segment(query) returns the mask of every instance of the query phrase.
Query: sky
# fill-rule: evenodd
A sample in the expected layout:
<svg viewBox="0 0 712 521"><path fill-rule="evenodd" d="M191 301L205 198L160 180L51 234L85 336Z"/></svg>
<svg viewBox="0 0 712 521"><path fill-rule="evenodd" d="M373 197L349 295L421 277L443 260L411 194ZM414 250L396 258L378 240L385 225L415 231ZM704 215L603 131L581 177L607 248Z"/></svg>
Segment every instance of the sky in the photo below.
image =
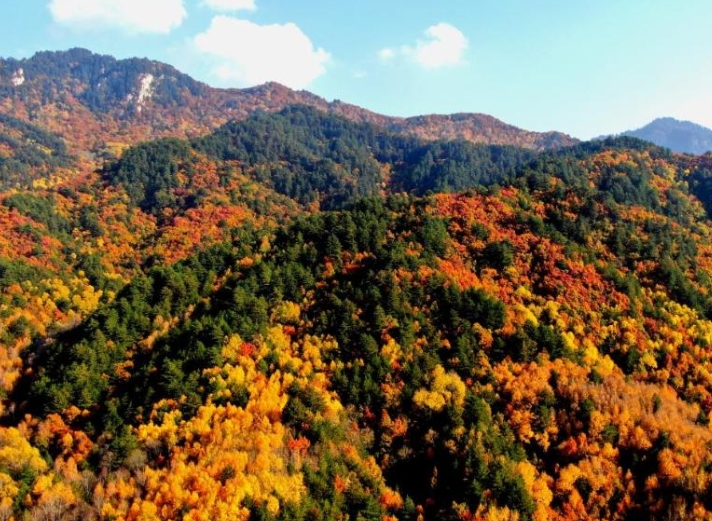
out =
<svg viewBox="0 0 712 521"><path fill-rule="evenodd" d="M329 100L338 99L387 115L406 116L435 113L484 112L519 127L537 131L558 130L582 139L638 128L657 117L670 116L712 127L712 0L351 0L0 0L0 58L26 58L38 51L82 47L119 58L144 57L168 63L215 87L247 87L274 80L296 89L306 89Z"/></svg>

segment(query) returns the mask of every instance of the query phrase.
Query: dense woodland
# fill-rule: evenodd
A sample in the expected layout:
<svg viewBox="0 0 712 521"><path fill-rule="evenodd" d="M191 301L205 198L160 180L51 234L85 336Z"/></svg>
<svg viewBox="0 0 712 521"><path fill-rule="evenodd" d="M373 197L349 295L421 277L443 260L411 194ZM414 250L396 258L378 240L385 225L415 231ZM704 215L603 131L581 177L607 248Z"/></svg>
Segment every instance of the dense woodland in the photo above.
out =
<svg viewBox="0 0 712 521"><path fill-rule="evenodd" d="M617 138L537 153L512 146L424 140L301 105L275 113L263 110L190 139L164 138L82 155L80 147L19 116L0 115L0 519L352 521L646 519L712 519L712 156L682 156L632 138ZM72 74L93 74L91 61Z"/></svg>

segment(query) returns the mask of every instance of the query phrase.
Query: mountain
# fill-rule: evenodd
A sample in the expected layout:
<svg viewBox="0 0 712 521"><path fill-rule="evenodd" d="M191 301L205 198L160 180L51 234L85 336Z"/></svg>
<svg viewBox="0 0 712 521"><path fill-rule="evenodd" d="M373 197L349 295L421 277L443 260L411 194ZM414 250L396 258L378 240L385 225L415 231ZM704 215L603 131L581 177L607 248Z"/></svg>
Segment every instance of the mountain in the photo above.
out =
<svg viewBox="0 0 712 521"><path fill-rule="evenodd" d="M704 518L709 511L712 387L707 376L712 367L712 261L709 190L712 164L624 137L531 156L485 180L464 177L478 166L469 153L401 135L301 106L273 114L257 114L194 140L163 139L133 146L94 179L3 195L3 204L36 251L26 257L51 261L43 265L4 264L3 343L12 347L2 360L7 412L0 430L0 466L8 514L90 519L357 519L612 519ZM464 190L454 193L435 182L427 195L368 192L337 210L317 211L302 188L277 197L270 187L286 186L290 170L313 185L315 196L339 200L344 165L364 170L365 184L402 167L414 184L423 179L463 179ZM168 254L211 227L220 231L209 243L192 242L179 258L155 255L133 264L161 241ZM234 220L229 211L237 206L254 213ZM497 149L458 142L467 151ZM164 238L143 240L160 228Z"/></svg>
<svg viewBox="0 0 712 521"><path fill-rule="evenodd" d="M275 112L294 104L304 104L360 122L369 122L393 131L416 135L428 139L459 139L488 144L509 144L537 150L573 145L577 141L561 133L552 132L542 134L521 130L488 116L476 114L398 118L379 115L358 107L337 101L331 103L306 91L295 91L274 82L247 89L216 89L196 81L168 65L145 59L117 60L113 57L94 54L84 48L57 52L41 52L26 60L0 59L0 111L66 137L75 148L98 153L114 144L159 137L191 137L204 133L232 119L241 119L258 110Z"/></svg>
<svg viewBox="0 0 712 521"><path fill-rule="evenodd" d="M689 121L682 121L669 117L659 118L639 129L625 132L623 134L645 140L681 153L701 154L712 151L712 130Z"/></svg>
<svg viewBox="0 0 712 521"><path fill-rule="evenodd" d="M348 105L281 104L282 96L303 96L273 84L235 93L268 106L214 126L203 99L222 92L176 77L182 87L141 99L131 72L124 85L91 94L80 63L93 56L81 51L68 65L52 53L58 72L25 89L31 75L14 67L0 116L0 513L2 519L317 521L331 520L410 521L709 519L712 510L712 155L683 155L624 135L540 152L517 146L442 139L391 128L376 115ZM204 131L162 135L157 123L181 117L191 125L203 116ZM462 132L461 115L423 117L438 133ZM125 63L99 57L95 67L119 86ZM131 65L156 78L179 74L159 64L139 60ZM92 152L95 129L113 140ZM106 127L60 127L91 118Z"/></svg>

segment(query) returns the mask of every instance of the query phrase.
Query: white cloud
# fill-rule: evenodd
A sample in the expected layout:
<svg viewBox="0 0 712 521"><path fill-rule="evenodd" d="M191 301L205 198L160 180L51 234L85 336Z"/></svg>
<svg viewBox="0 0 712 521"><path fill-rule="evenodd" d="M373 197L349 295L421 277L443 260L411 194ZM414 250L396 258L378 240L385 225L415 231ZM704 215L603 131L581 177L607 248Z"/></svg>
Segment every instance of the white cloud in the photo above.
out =
<svg viewBox="0 0 712 521"><path fill-rule="evenodd" d="M403 45L397 49L391 48L381 49L378 54L382 61L389 61L399 55L408 57L426 69L434 69L447 66L458 65L464 63L464 55L469 45L468 39L460 30L448 23L439 23L428 28L424 32L426 39L417 41L415 45Z"/></svg>
<svg viewBox="0 0 712 521"><path fill-rule="evenodd" d="M424 32L429 39L424 42L418 42L413 52L415 60L425 68L435 68L462 63L464 54L468 46L468 40L462 32L452 25L445 23L440 23L430 27Z"/></svg>
<svg viewBox="0 0 712 521"><path fill-rule="evenodd" d="M330 58L329 53L321 48L315 48L308 36L294 23L262 25L232 17L221 15L214 17L207 31L197 35L193 41L198 51L212 57L215 62L213 72L218 79L224 82L234 82L242 86L251 86L271 81L275 81L296 89L304 88L315 79L326 72L326 65Z"/></svg>
<svg viewBox="0 0 712 521"><path fill-rule="evenodd" d="M252 11L256 10L256 5L254 0L204 0L204 4L213 9L219 11L232 11L245 10Z"/></svg>
<svg viewBox="0 0 712 521"><path fill-rule="evenodd" d="M79 29L94 30L100 30L109 27L119 28L133 33L167 33L181 25L187 14L182 0L51 0L48 7L55 22Z"/></svg>

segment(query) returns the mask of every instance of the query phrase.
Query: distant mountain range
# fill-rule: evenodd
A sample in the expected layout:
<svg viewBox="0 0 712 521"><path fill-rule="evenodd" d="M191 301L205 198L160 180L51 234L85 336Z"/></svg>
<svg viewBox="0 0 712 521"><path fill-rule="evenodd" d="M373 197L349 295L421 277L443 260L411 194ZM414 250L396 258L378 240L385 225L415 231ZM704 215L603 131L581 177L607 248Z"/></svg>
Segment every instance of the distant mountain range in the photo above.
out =
<svg viewBox="0 0 712 521"><path fill-rule="evenodd" d="M393 132L404 133L427 139L463 139L474 143L514 145L539 151L573 145L579 141L561 132L540 133L523 130L483 114L428 115L411 118L388 117L339 101L329 102L307 91L295 91L276 83L269 83L249 89L217 89L197 81L169 65L146 59L137 58L121 60L77 48L66 51L39 52L29 59L0 59L0 112L61 136L74 146L74 152L90 150L96 153L107 146L166 136L189 137L204 134L230 120L243 119L256 111L277 112L289 105L303 104L359 122L368 122Z"/></svg>
<svg viewBox="0 0 712 521"><path fill-rule="evenodd" d="M516 146L539 151L574 146L579 140L561 132L534 132L521 129L485 114L461 113L446 115L424 115L406 118L386 116L339 100L329 101L307 91L296 91L274 82L246 89L221 89L211 87L192 78L169 65L154 60L135 58L119 60L110 56L96 54L86 49L76 48L65 51L42 51L27 59L0 58L0 113L65 139L71 152L94 155L141 140L169 137L190 138L205 134L230 120L242 120L257 111L278 112L290 105L306 105L356 122L373 124L391 132L407 134L428 140L447 140L460 139L474 143ZM624 132L619 135L636 137L678 152L701 154L712 150L712 130L694 123L667 117L657 119L642 128Z"/></svg>
<svg viewBox="0 0 712 521"><path fill-rule="evenodd" d="M621 135L636 137L670 149L676 152L698 154L702 154L712 150L712 130L705 127L689 121L682 121L669 117L655 119L655 120L641 128L625 132Z"/></svg>

